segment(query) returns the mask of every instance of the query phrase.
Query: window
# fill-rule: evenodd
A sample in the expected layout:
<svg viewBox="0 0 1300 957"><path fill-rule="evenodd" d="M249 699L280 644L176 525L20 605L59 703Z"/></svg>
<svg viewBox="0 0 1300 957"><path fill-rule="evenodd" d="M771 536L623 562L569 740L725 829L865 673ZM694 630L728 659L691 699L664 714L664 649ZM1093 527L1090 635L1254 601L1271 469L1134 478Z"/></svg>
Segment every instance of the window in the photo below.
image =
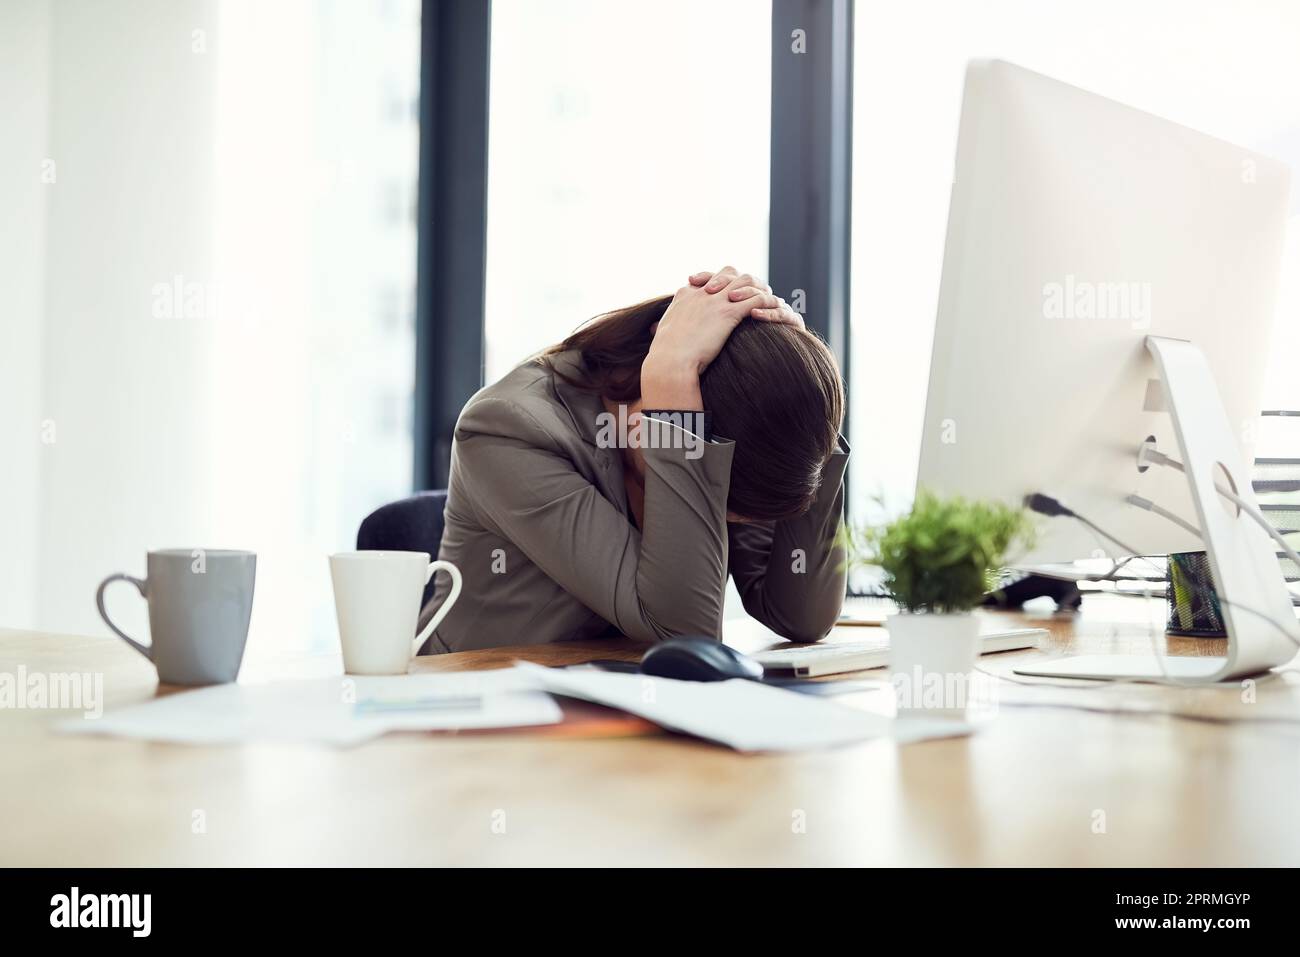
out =
<svg viewBox="0 0 1300 957"><path fill-rule="evenodd" d="M337 636L325 554L353 547L359 522L372 508L409 494L412 466L411 403L414 369L415 202L418 164L419 0L389 0L382 4L221 4L217 37L216 270L231 310L215 322L210 381L223 385L208 401L213 449L213 523L223 542L259 552L258 584L249 654L329 650Z"/></svg>
<svg viewBox="0 0 1300 957"><path fill-rule="evenodd" d="M107 634L90 597L109 572L144 573L146 550L171 547L252 549L259 559L247 661L338 648L326 554L351 547L364 514L411 491L415 241L420 33L420 1L265 3L232 1L198 4L25 4L26 14L4 19L25 54L4 76L22 110L14 121L15 171L29 167L28 157L50 157L45 185L14 172L13 230L33 250L0 280L20 287L12 351L21 358L5 367L14 409L0 425L14 424L17 461L8 502L24 515L22 523L0 522L23 569L0 586L0 609L14 609L4 623L75 634ZM112 616L128 635L147 636L147 603L116 588L107 597Z"/></svg>
<svg viewBox="0 0 1300 957"><path fill-rule="evenodd" d="M892 513L909 504L915 481L965 65L974 56L1004 59L1258 151L1300 165L1300 9L1286 3L1134 2L1092 0L1045 4L1024 0L989 0L976 4L945 0L859 6L855 35L852 278L853 381L850 400L855 444L853 487L855 515L878 516L872 500L879 493ZM1285 259L1271 370L1265 388L1265 406L1300 408L1300 384L1288 366L1300 343L1300 325L1293 320L1300 305L1300 219L1295 217Z"/></svg>
<svg viewBox="0 0 1300 957"><path fill-rule="evenodd" d="M538 3L527 0L494 0L492 7L486 316L486 382L494 381L529 354L560 340L592 315L677 289L691 272L730 264L762 274L767 260L770 106L770 4L748 0L675 0L635 5L588 0Z"/></svg>

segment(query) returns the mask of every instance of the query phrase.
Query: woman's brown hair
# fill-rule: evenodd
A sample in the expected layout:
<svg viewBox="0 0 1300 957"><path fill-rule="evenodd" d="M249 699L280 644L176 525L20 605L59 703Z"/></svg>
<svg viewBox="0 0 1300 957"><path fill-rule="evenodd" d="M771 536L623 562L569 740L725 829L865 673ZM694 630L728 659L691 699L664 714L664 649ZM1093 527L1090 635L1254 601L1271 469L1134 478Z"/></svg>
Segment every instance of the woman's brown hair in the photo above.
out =
<svg viewBox="0 0 1300 957"><path fill-rule="evenodd" d="M717 438L735 440L728 511L751 520L774 520L801 514L811 506L820 484L822 468L836 449L844 408L843 384L832 353L816 335L793 326L746 319L734 330L721 351L700 377L701 392ZM615 402L634 402L640 395L640 370L653 338L651 327L662 317L673 297L663 296L596 317L541 357L575 349L582 355L583 378L570 383Z"/></svg>

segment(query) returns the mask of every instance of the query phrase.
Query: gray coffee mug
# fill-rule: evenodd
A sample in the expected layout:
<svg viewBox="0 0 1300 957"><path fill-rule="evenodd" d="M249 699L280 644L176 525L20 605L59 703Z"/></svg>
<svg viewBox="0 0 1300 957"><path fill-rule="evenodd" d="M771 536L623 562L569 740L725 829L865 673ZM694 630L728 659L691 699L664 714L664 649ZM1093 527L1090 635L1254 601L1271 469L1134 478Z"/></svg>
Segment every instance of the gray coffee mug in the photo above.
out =
<svg viewBox="0 0 1300 957"><path fill-rule="evenodd" d="M146 581L123 574L112 574L98 586L96 601L100 615L113 632L155 664L161 683L199 685L233 682L238 674L246 642L253 600L256 560L253 552L229 550L173 549L148 552ZM133 584L148 603L151 638L150 646L142 645L121 631L110 619L105 608L104 597L107 586L118 579Z"/></svg>

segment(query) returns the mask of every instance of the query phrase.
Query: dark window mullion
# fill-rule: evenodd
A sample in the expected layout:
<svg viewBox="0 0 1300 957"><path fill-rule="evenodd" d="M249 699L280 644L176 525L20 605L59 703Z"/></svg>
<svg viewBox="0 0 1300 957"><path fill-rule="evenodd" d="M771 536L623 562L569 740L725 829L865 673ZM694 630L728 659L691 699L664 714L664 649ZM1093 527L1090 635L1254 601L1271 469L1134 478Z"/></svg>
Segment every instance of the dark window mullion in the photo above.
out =
<svg viewBox="0 0 1300 957"><path fill-rule="evenodd" d="M490 24L490 0L423 0L422 15L415 402L414 407L414 480L416 489L446 487L454 423L464 403L481 387L484 373L484 302L485 296Z"/></svg>
<svg viewBox="0 0 1300 957"><path fill-rule="evenodd" d="M850 262L853 41L853 0L772 0L772 83L769 280L777 294L796 304L801 299L806 325L825 339L837 357L846 385L850 383Z"/></svg>

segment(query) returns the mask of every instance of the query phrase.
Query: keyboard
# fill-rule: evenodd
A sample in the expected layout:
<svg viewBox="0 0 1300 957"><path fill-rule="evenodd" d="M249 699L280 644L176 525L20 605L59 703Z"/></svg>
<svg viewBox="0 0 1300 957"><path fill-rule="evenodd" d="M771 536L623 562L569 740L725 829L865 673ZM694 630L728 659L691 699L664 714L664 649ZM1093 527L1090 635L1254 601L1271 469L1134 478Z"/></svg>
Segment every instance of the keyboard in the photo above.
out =
<svg viewBox="0 0 1300 957"><path fill-rule="evenodd" d="M889 661L889 637L883 630L871 639L860 641L807 644L792 644L752 654L752 658L764 666L765 672L788 673L796 677L817 677L885 667ZM986 632L980 637L980 654L986 654L1036 647L1040 638L1048 635L1047 629L1028 628Z"/></svg>
<svg viewBox="0 0 1300 957"><path fill-rule="evenodd" d="M888 616L898 611L897 605L889 598L873 596L851 596L844 599L838 625L883 626Z"/></svg>

